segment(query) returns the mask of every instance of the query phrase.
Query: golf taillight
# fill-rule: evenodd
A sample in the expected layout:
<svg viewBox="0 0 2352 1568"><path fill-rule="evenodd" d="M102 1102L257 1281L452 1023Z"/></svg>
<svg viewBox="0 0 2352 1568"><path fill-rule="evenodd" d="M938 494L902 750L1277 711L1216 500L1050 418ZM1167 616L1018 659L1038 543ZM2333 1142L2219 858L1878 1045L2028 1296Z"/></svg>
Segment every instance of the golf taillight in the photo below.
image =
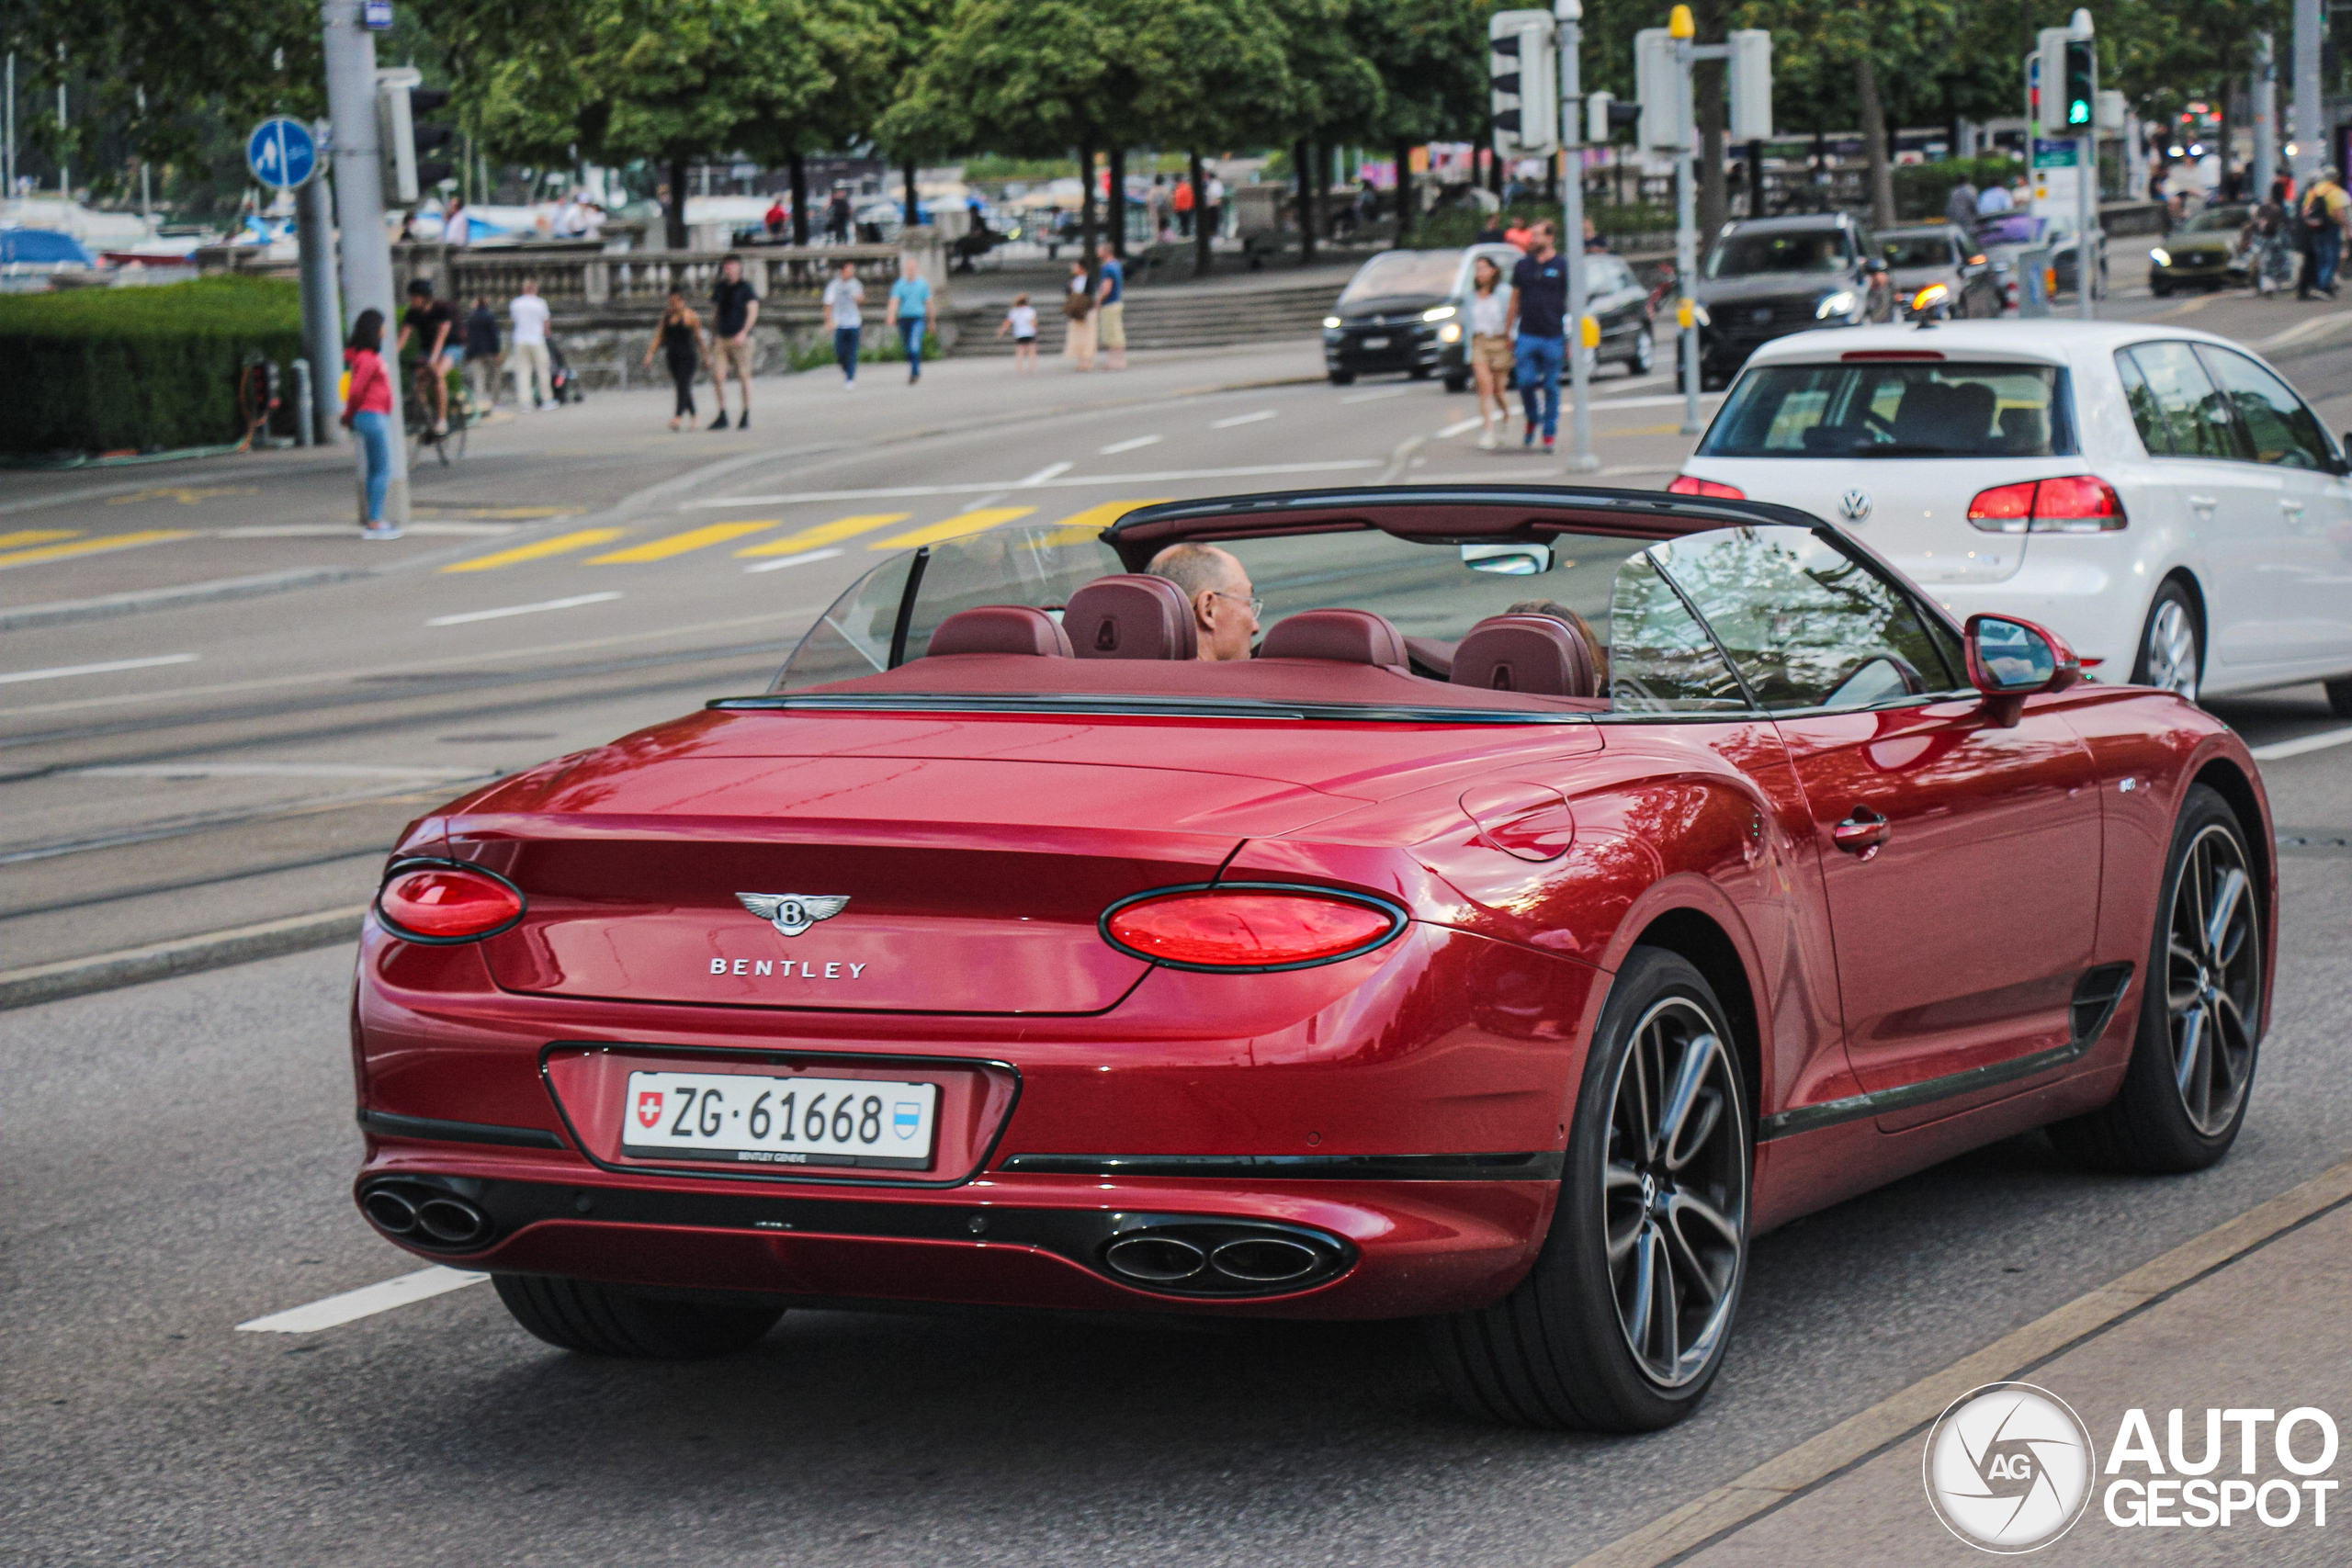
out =
<svg viewBox="0 0 2352 1568"><path fill-rule="evenodd" d="M1969 504L1968 520L1981 531L1999 533L2054 532L2090 533L2121 530L2128 521L2120 498L2112 486L2094 476L2075 475L2007 484L1981 491Z"/></svg>
<svg viewBox="0 0 2352 1568"><path fill-rule="evenodd" d="M1375 949L1395 935L1405 924L1401 910L1367 900L1306 890L1214 887L1149 895L1114 906L1102 917L1102 933L1112 944L1137 956L1181 967L1219 970L1255 970L1296 967L1331 962Z"/></svg>
<svg viewBox="0 0 2352 1568"><path fill-rule="evenodd" d="M451 943L480 940L513 926L526 911L522 893L501 876L475 868L435 864L395 872L379 892L376 908L381 922L397 936L426 943Z"/></svg>
<svg viewBox="0 0 2352 1568"><path fill-rule="evenodd" d="M1736 487L1687 475L1679 475L1667 488L1669 493L1719 499L1746 500L1745 492Z"/></svg>

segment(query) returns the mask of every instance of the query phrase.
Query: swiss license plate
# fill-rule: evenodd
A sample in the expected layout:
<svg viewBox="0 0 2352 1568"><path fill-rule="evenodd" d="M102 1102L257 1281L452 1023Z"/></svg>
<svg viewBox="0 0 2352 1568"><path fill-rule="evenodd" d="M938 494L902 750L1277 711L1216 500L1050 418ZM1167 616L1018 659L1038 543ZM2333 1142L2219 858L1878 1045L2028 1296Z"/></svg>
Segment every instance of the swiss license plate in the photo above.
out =
<svg viewBox="0 0 2352 1568"><path fill-rule="evenodd" d="M624 1114L623 1152L631 1157L719 1161L728 1163L908 1168L931 1167L939 1086L926 1082L632 1071Z"/></svg>
<svg viewBox="0 0 2352 1568"><path fill-rule="evenodd" d="M1390 340L1385 336L1378 337L1367 337L1361 340L1359 346L1366 350L1379 349L1388 347Z"/></svg>

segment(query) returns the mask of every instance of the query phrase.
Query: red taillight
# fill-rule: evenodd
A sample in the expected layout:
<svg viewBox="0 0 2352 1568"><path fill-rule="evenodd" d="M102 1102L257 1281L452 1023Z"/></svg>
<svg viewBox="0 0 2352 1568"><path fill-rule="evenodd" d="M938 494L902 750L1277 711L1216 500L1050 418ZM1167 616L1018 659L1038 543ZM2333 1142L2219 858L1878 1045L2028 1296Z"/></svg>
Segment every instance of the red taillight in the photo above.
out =
<svg viewBox="0 0 2352 1568"><path fill-rule="evenodd" d="M1140 956L1179 966L1227 970L1295 967L1329 962L1372 950L1403 929L1403 915L1388 906L1304 890L1237 888L1192 890L1146 897L1110 909L1102 921L1105 938L1114 945Z"/></svg>
<svg viewBox="0 0 2352 1568"><path fill-rule="evenodd" d="M2112 486L2094 476L2077 475L2007 484L1980 491L1970 503L1967 518L1979 530L2000 533L2052 532L2089 533L2121 530L2129 522L2119 495Z"/></svg>
<svg viewBox="0 0 2352 1568"><path fill-rule="evenodd" d="M504 879L480 869L438 865L413 869L396 874L379 893L376 908L381 921L397 936L431 944L476 941L506 929L521 919L526 907L522 894Z"/></svg>
<svg viewBox="0 0 2352 1568"><path fill-rule="evenodd" d="M1746 500L1745 492L1736 487L1687 475L1679 475L1667 488L1669 493L1719 499Z"/></svg>

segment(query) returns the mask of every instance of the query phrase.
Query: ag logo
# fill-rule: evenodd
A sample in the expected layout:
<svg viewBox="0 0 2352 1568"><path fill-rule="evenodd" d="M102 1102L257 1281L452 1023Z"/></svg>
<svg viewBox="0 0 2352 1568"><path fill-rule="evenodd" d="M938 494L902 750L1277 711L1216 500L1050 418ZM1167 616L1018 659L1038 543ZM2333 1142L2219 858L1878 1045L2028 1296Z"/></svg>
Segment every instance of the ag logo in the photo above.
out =
<svg viewBox="0 0 2352 1568"><path fill-rule="evenodd" d="M1928 1437L1922 1467L1926 1490L1938 1518L1962 1540L1992 1553L2013 1554L2033 1551L2062 1537L2078 1520L2089 1502L2096 1458L2088 1431L2068 1405L2046 1391L2022 1382L1987 1383L1963 1395L1942 1412Z"/></svg>
<svg viewBox="0 0 2352 1568"><path fill-rule="evenodd" d="M661 1091L647 1090L639 1092L636 1115L641 1125L649 1129L654 1127L660 1120L665 1095Z"/></svg>

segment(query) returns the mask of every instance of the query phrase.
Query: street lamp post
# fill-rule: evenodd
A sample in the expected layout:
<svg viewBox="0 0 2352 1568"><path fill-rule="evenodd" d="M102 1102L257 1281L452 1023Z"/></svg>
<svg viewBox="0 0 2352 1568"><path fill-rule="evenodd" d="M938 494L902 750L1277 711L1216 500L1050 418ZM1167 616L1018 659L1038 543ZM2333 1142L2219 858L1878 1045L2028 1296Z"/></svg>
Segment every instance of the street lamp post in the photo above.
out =
<svg viewBox="0 0 2352 1568"><path fill-rule="evenodd" d="M334 193L338 208L343 297L354 316L369 307L382 311L388 344L396 331L395 299L389 242L385 233L373 33L365 23L363 0L323 0L322 10L326 81L333 137ZM388 422L390 465L383 520L395 526L405 526L410 517L410 490L401 398L396 388ZM365 488L365 443L358 443L362 493Z"/></svg>
<svg viewBox="0 0 2352 1568"><path fill-rule="evenodd" d="M2084 123L2076 148L2077 177L2078 315L2085 321L2096 320L2097 264L2099 238L2099 167L2098 158L2097 116L2095 112ZM2069 29L2072 39L2093 44L2095 24L2086 7L2075 10ZM2090 103L2097 102L2097 53L2095 44L2090 49ZM2223 149L2222 164L2227 166L2227 149ZM2046 94L2052 85L2045 83L2043 89ZM2073 84L2064 85L2070 93Z"/></svg>
<svg viewBox="0 0 2352 1568"><path fill-rule="evenodd" d="M1587 341L1598 342L1589 319L1589 277L1583 233L1582 150L1582 109L1580 86L1581 0L1555 0L1561 157L1565 164L1562 241L1568 287L1568 359L1573 449L1568 464L1571 470L1589 472L1600 466L1593 452L1589 389L1596 351Z"/></svg>

